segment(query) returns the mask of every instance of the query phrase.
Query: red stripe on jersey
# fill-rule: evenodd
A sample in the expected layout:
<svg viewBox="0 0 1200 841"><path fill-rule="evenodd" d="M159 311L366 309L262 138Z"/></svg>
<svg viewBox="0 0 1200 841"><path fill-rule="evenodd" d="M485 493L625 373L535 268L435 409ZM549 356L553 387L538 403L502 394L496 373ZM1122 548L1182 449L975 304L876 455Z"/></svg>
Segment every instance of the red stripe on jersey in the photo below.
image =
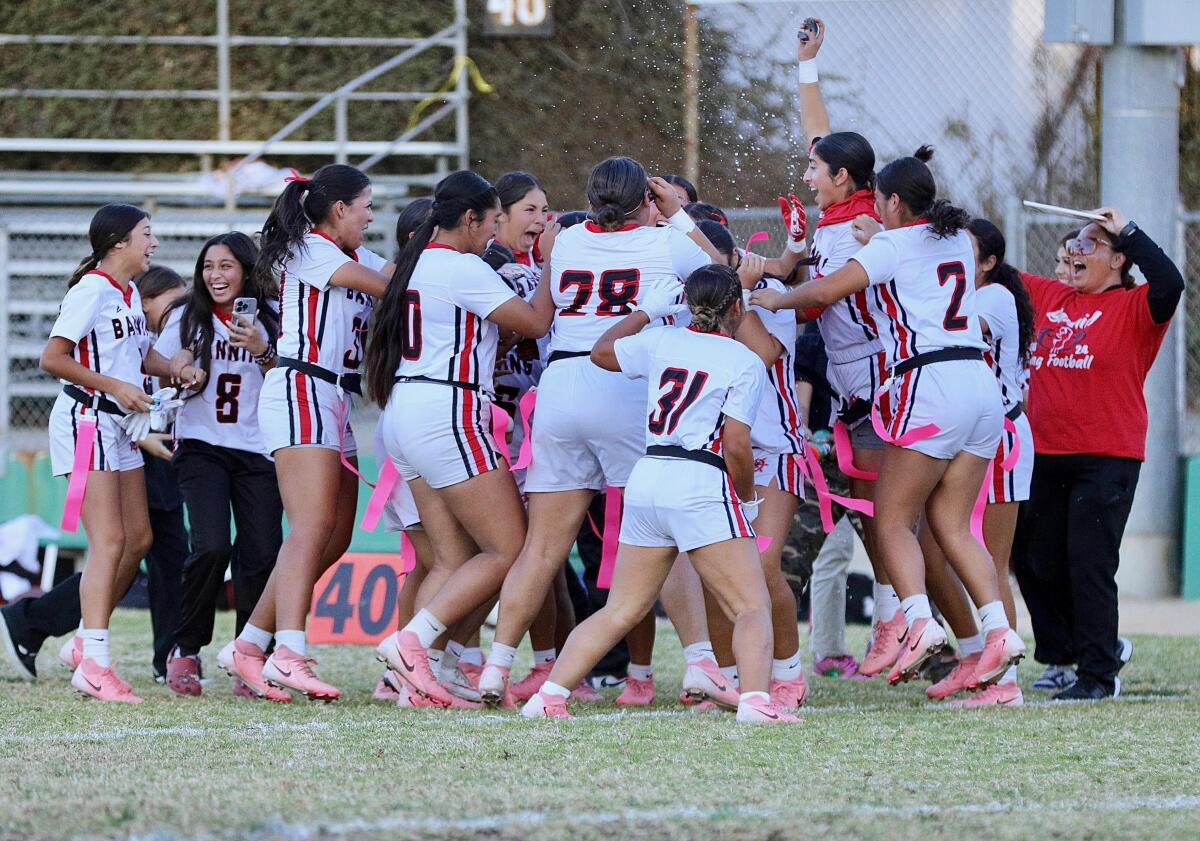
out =
<svg viewBox="0 0 1200 841"><path fill-rule="evenodd" d="M477 316L465 310L461 310L465 318L463 347L458 355L457 366L458 370L457 375L460 382L474 382L471 371L471 361L477 335Z"/></svg>
<svg viewBox="0 0 1200 841"><path fill-rule="evenodd" d="M1006 471L1001 466L1006 456L1006 440L1008 433L1003 433L994 458L990 466L992 472L993 498L995 502L1006 502L1005 487Z"/></svg>
<svg viewBox="0 0 1200 841"><path fill-rule="evenodd" d="M133 291L133 286L132 282L128 283L124 288L111 276L97 269L94 269L87 273L96 274L105 278L116 290L122 294L126 306L131 306Z"/></svg>
<svg viewBox="0 0 1200 841"><path fill-rule="evenodd" d="M897 303L888 290L886 283L877 287L885 303L888 315L896 330L898 338L897 343L897 354L896 361L907 359L911 355L908 346L908 332L902 321Z"/></svg>
<svg viewBox="0 0 1200 841"><path fill-rule="evenodd" d="M743 537L748 537L749 533L748 526L741 509L738 496L731 477L726 473L726 479L731 501L731 506L734 512L737 525L738 536Z"/></svg>
<svg viewBox="0 0 1200 841"><path fill-rule="evenodd" d="M891 421L890 434L894 437L900 437L902 433L901 426L903 417L908 407L909 395L909 389L915 369L907 372L902 376L897 403Z"/></svg>
<svg viewBox="0 0 1200 841"><path fill-rule="evenodd" d="M306 308L306 326L307 362L316 363L319 358L319 346L316 336L316 319L317 309L321 292L315 287L309 285Z"/></svg>
<svg viewBox="0 0 1200 841"><path fill-rule="evenodd" d="M489 468L485 455L485 444L474 422L474 401L476 397L475 393L467 389L462 389L461 392L463 397L461 419L472 461L479 474L487 472Z"/></svg>
<svg viewBox="0 0 1200 841"><path fill-rule="evenodd" d="M325 239L333 244L347 256L356 262L358 262L356 251L347 249L339 244L330 236L326 233L320 230L314 228L310 232Z"/></svg>
<svg viewBox="0 0 1200 841"><path fill-rule="evenodd" d="M878 328L867 301L866 290L861 290L853 295L853 304L858 313L861 322L874 336L878 336Z"/></svg>
<svg viewBox="0 0 1200 841"><path fill-rule="evenodd" d="M79 352L79 360L80 364L87 368L91 369L91 357L88 345L88 337L84 335L77 344L77 348Z"/></svg>
<svg viewBox="0 0 1200 841"><path fill-rule="evenodd" d="M787 375L784 365L783 356L777 358L772 368L773 377L777 390L783 401L786 413L785 432L786 437L796 446L800 446L798 432L800 424L797 409L793 401L785 379Z"/></svg>
<svg viewBox="0 0 1200 841"><path fill-rule="evenodd" d="M310 444L315 443L312 434L312 421L310 415L310 406L305 375L299 372L294 372L296 393L297 409L299 415L300 429L300 439L299 444Z"/></svg>

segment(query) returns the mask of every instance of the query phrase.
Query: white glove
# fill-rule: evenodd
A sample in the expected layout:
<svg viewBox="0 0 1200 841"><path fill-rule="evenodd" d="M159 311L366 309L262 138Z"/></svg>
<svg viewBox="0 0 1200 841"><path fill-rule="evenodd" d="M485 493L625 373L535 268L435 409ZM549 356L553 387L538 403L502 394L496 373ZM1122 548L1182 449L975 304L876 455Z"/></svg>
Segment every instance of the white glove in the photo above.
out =
<svg viewBox="0 0 1200 841"><path fill-rule="evenodd" d="M124 428L126 432L133 441L138 441L143 440L149 436L151 431L151 417L150 413L130 413L118 419L118 423Z"/></svg>
<svg viewBox="0 0 1200 841"><path fill-rule="evenodd" d="M684 285L678 282L654 286L643 298L637 309L645 313L650 322L673 315L687 308L683 298Z"/></svg>
<svg viewBox="0 0 1200 841"><path fill-rule="evenodd" d="M750 501L742 501L741 504L746 515L748 522L752 524L758 515L760 506L763 499L756 493L754 499Z"/></svg>
<svg viewBox="0 0 1200 841"><path fill-rule="evenodd" d="M183 404L183 400L177 398L178 390L172 387L168 387L156 391L151 397L153 404L152 410L149 414L150 420L150 430L157 432L164 432L168 430L179 409Z"/></svg>

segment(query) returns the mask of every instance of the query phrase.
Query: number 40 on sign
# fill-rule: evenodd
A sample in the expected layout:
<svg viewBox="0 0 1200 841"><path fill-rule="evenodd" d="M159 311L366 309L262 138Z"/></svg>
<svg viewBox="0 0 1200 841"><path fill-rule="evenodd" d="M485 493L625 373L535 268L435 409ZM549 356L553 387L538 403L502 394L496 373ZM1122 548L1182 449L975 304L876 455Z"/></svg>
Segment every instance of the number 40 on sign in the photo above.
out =
<svg viewBox="0 0 1200 841"><path fill-rule="evenodd" d="M486 8L485 34L496 36L528 36L532 35L547 36L552 35L553 27L551 0L488 0Z"/></svg>

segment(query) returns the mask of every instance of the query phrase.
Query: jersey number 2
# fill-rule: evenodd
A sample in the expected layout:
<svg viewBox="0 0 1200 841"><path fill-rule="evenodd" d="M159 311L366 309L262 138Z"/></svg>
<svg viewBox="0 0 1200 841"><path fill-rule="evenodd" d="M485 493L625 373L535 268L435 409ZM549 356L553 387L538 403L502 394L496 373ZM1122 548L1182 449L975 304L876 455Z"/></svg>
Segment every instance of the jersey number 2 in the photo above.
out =
<svg viewBox="0 0 1200 841"><path fill-rule="evenodd" d="M640 289L640 271L636 269L616 269L604 271L601 275L598 292L599 302L596 306L595 314L601 316L623 316L633 313L632 306ZM585 315L582 309L590 300L595 286L593 273L586 271L569 270L563 272L560 278L560 292L565 292L572 286L576 287L575 296L570 306L559 313L565 316Z"/></svg>
<svg viewBox="0 0 1200 841"><path fill-rule="evenodd" d="M937 271L939 285L944 287L951 279L954 283L954 289L943 320L943 327L948 331L961 331L968 327L969 321L967 317L959 314L965 293L967 280L965 269L962 263L956 261L944 263L938 266Z"/></svg>
<svg viewBox="0 0 1200 841"><path fill-rule="evenodd" d="M240 374L221 373L216 379L215 386L216 396L215 407L217 423L230 424L238 422L239 412L238 398L243 380Z"/></svg>
<svg viewBox="0 0 1200 841"><path fill-rule="evenodd" d="M681 419L682 414L697 400L708 378L708 373L701 371L695 372L694 376L688 371L676 368L666 368L660 377L660 389L667 389L659 398L657 412L652 412L648 420L648 428L651 433L657 435L674 433Z"/></svg>

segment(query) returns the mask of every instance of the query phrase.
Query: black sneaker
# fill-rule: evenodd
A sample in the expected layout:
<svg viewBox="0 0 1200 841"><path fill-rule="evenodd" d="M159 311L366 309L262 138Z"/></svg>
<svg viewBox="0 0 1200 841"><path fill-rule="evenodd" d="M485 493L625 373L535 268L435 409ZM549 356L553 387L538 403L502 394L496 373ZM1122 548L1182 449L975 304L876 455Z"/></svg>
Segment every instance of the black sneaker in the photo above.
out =
<svg viewBox="0 0 1200 841"><path fill-rule="evenodd" d="M36 663L37 650L31 650L14 638L8 623L8 618L3 610L0 610L0 641L10 663L22 678L27 681L37 681Z"/></svg>
<svg viewBox="0 0 1200 841"><path fill-rule="evenodd" d="M1114 690L1110 693L1094 680L1085 677L1078 680L1070 687L1052 696L1053 701L1080 701L1112 699L1119 697L1121 685L1119 678L1114 678Z"/></svg>

